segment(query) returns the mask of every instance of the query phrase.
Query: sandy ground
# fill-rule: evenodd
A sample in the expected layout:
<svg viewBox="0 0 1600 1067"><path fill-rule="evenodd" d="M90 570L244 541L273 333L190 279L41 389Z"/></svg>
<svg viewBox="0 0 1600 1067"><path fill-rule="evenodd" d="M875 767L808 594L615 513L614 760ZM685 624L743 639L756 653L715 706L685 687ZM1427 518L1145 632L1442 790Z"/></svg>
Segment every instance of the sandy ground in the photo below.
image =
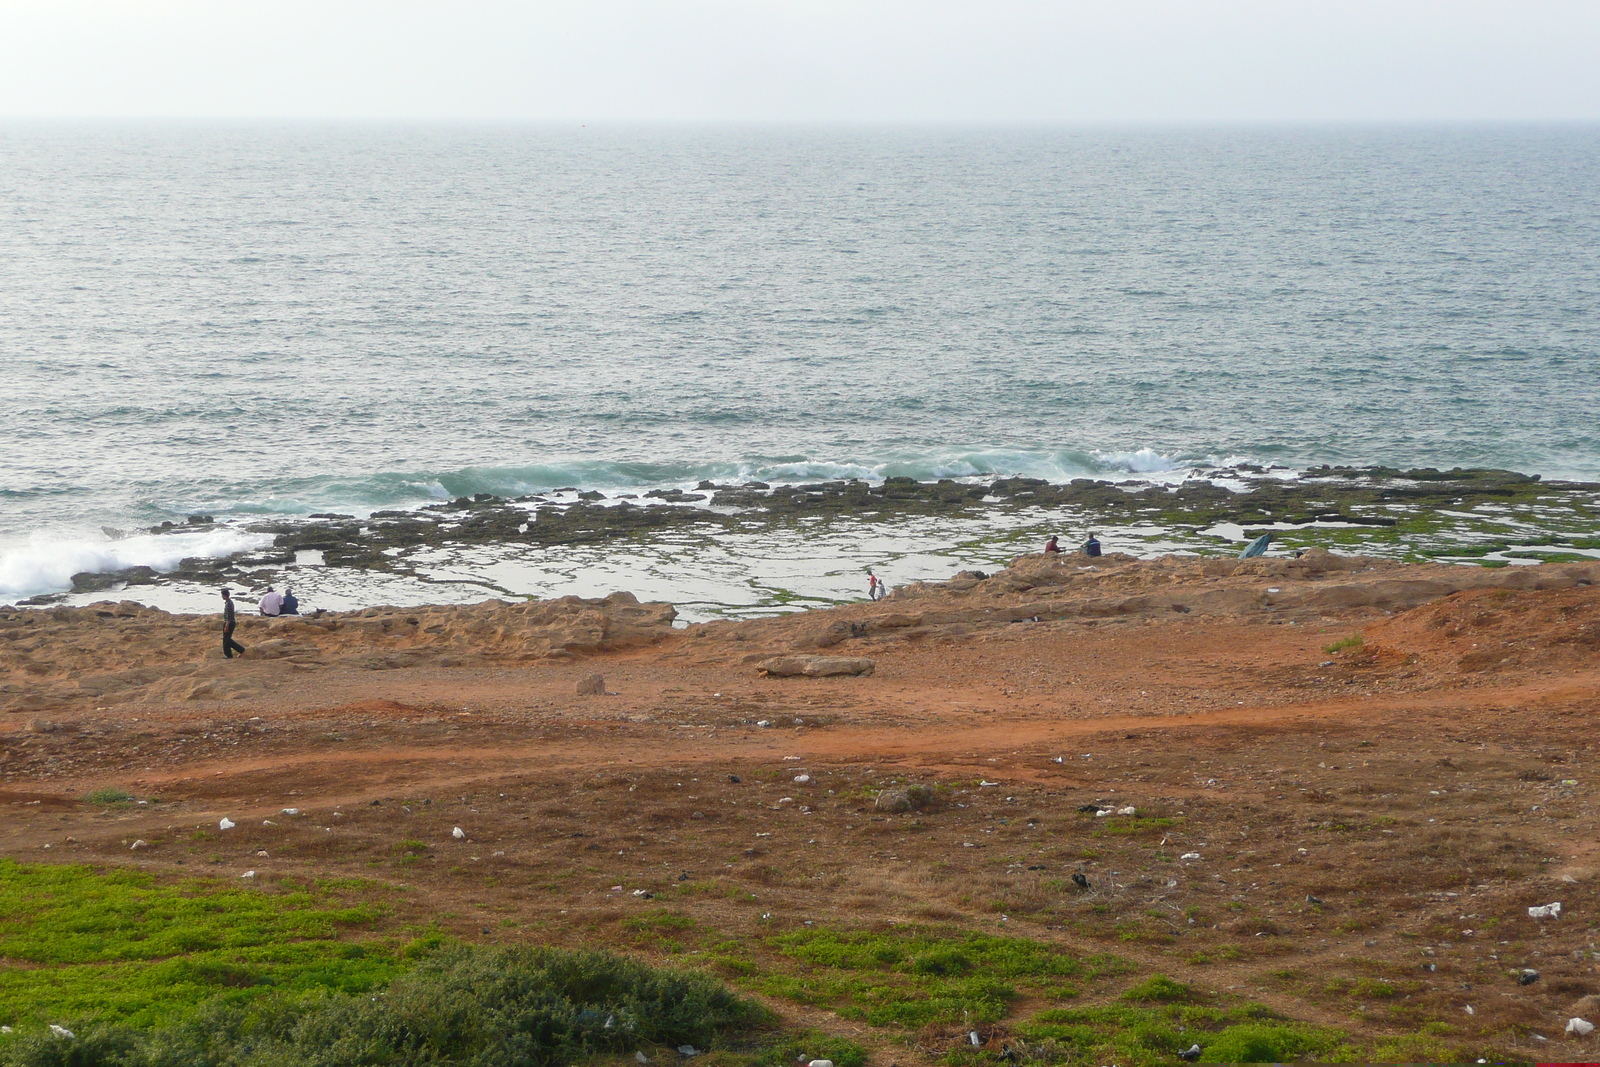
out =
<svg viewBox="0 0 1600 1067"><path fill-rule="evenodd" d="M0 675L10 710L0 716L0 853L21 860L115 864L183 874L355 877L406 886L400 920L438 924L472 940L616 944L666 957L674 947L628 940L626 920L686 881L705 891L672 895L672 906L725 937L747 940L808 921L850 927L913 921L1034 937L1076 952L1107 951L1206 989L1258 999L1289 1016L1366 1035L1416 1032L1429 1023L1532 1059L1597 1059L1600 1042L1562 1036L1571 1014L1600 1020L1590 995L1600 993L1600 846L1593 804L1600 679L1600 565L1499 569L1410 566L1326 557L1302 562L1019 560L1008 572L901 591L894 600L784 618L673 629L666 609L618 598L548 607L395 611L243 628L246 658L222 661L215 621L119 606L12 613L0 619ZM870 675L784 679L759 672L767 656L788 652L871 658ZM941 786L928 810L896 812L877 795L906 782ZM888 1039L819 1009L779 1009L880 1048ZM106 808L81 799L100 787L122 787L149 804ZM1132 806L1145 822L1100 817L1082 808ZM1526 909L1556 901L1560 919L1533 920ZM598 672L606 692L578 697L579 682Z"/></svg>

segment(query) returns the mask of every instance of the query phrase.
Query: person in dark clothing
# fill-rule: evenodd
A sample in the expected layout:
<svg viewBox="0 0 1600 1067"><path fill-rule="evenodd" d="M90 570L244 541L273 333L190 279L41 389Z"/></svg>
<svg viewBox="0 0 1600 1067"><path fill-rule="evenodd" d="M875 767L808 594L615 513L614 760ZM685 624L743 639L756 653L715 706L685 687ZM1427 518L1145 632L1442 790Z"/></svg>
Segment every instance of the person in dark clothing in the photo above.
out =
<svg viewBox="0 0 1600 1067"><path fill-rule="evenodd" d="M226 658L232 658L236 650L242 656L246 651L244 647L233 640L233 636L237 624L234 603L231 598L230 589L224 588L221 593L224 604L223 612L224 616L223 625L222 643L223 653Z"/></svg>
<svg viewBox="0 0 1600 1067"><path fill-rule="evenodd" d="M292 594L292 590L286 587L282 599L280 610L280 615L298 615L298 599Z"/></svg>
<svg viewBox="0 0 1600 1067"><path fill-rule="evenodd" d="M1100 557L1102 553L1101 545L1094 533L1091 532L1088 539L1083 546L1083 550L1084 554L1090 557Z"/></svg>
<svg viewBox="0 0 1600 1067"><path fill-rule="evenodd" d="M1056 554L1060 552L1057 536L1052 535L1046 543L1044 547L1043 552L1047 554Z"/></svg>

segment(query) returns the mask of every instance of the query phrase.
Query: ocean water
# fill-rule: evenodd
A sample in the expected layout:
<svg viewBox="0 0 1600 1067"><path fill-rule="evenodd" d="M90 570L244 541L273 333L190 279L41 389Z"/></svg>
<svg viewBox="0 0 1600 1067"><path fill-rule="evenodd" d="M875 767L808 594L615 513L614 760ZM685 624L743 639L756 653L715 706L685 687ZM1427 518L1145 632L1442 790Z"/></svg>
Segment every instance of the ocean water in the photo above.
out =
<svg viewBox="0 0 1600 1067"><path fill-rule="evenodd" d="M234 551L251 536L233 526L192 544L106 535L202 511L227 520L413 505L455 495L847 476L1169 476L1220 463L1499 466L1559 478L1600 479L1600 127L1015 131L583 129L122 125L0 126L0 600L60 589L73 572Z"/></svg>

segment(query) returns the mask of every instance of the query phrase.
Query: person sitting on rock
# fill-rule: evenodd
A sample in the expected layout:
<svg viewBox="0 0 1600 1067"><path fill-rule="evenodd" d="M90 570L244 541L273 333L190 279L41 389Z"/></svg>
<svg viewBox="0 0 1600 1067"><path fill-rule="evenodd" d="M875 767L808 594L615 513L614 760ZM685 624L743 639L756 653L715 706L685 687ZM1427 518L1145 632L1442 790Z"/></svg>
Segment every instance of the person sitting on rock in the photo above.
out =
<svg viewBox="0 0 1600 1067"><path fill-rule="evenodd" d="M293 594L291 589L286 586L281 602L279 614L286 616L299 614L299 605L298 600Z"/></svg>
<svg viewBox="0 0 1600 1067"><path fill-rule="evenodd" d="M1091 557L1099 557L1103 554L1101 544L1094 533L1090 532L1088 540L1083 545L1082 550L1085 555Z"/></svg>
<svg viewBox="0 0 1600 1067"><path fill-rule="evenodd" d="M267 593L259 601L260 614L264 616L275 617L281 613L283 597L277 593L273 587L269 586Z"/></svg>
<svg viewBox="0 0 1600 1067"><path fill-rule="evenodd" d="M1059 554L1060 550L1058 542L1058 536L1052 535L1045 544L1043 551L1046 554Z"/></svg>

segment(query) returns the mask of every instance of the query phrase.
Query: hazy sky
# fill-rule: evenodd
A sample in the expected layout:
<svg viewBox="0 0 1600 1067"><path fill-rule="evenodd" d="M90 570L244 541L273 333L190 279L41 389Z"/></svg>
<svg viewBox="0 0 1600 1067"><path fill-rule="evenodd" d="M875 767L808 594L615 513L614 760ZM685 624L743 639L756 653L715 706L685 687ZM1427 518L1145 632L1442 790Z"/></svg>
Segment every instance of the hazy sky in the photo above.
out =
<svg viewBox="0 0 1600 1067"><path fill-rule="evenodd" d="M0 116L79 116L387 118L589 121L1014 123L1260 121L1600 120L1600 0L1101 0L1097 2L1010 0L580 0L568 3L498 0L0 0Z"/></svg>

